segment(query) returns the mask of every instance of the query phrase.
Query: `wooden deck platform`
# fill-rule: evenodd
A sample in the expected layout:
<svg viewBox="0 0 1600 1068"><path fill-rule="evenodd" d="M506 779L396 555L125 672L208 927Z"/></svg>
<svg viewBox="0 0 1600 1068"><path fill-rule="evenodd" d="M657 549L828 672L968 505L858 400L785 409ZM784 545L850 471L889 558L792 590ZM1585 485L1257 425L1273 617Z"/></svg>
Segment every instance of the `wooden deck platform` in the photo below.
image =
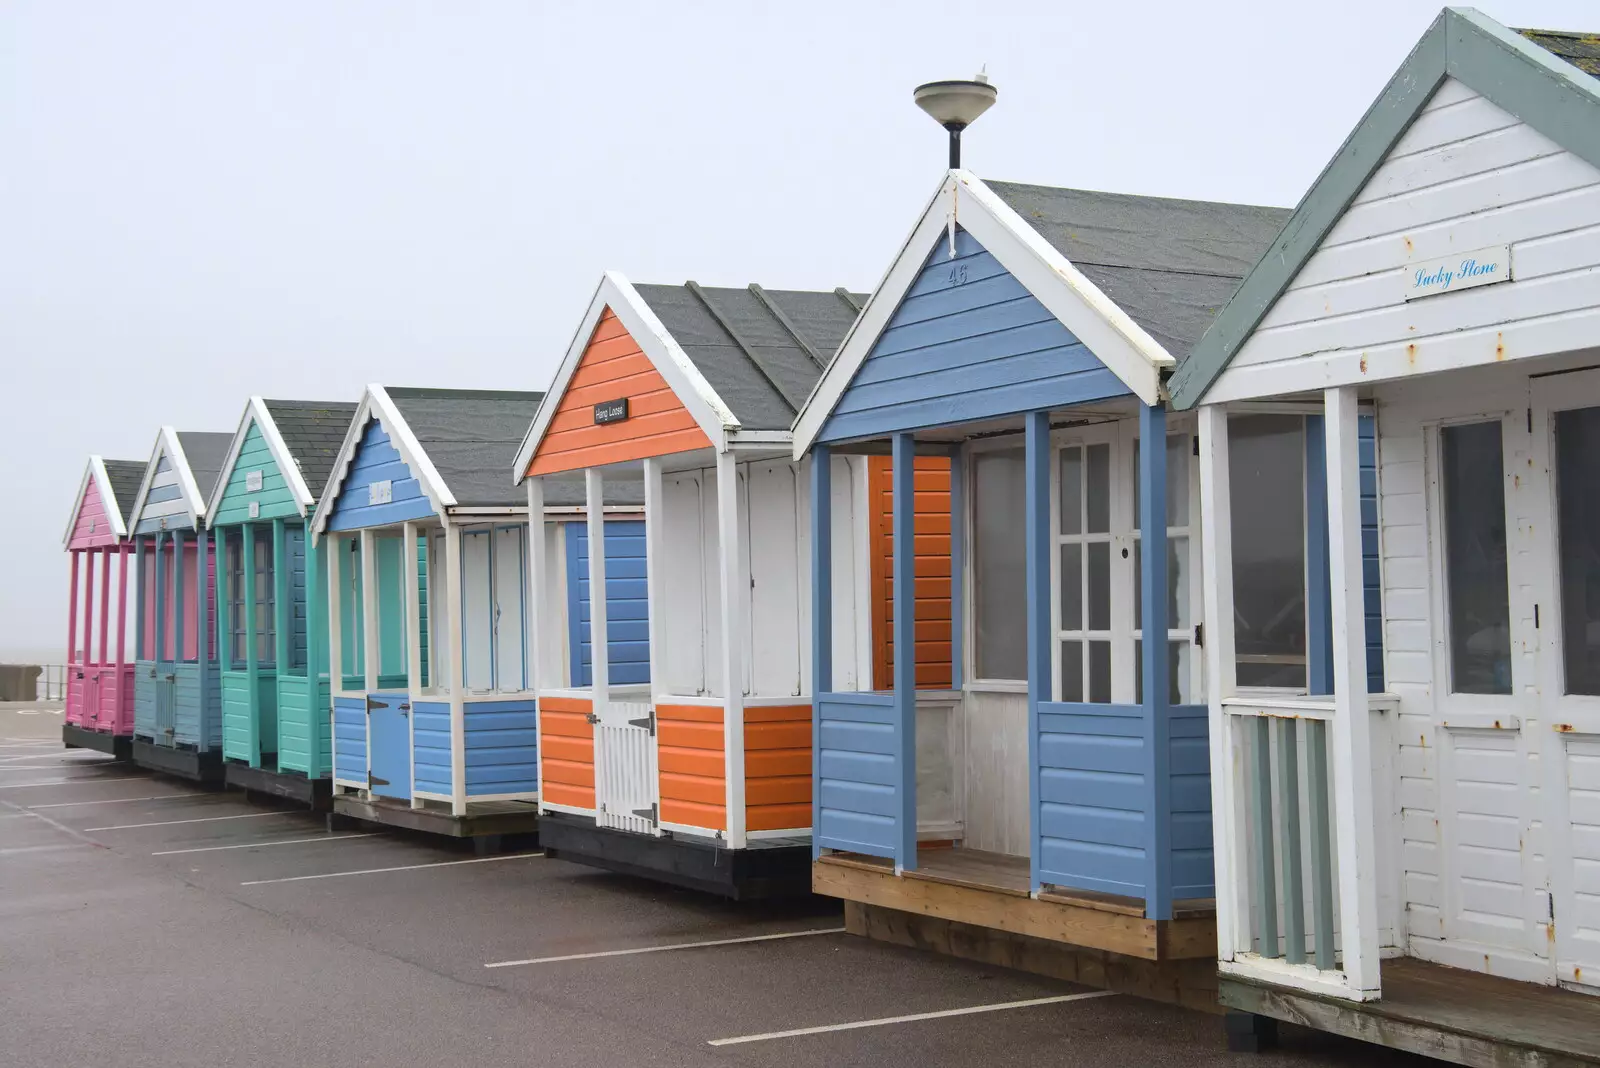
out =
<svg viewBox="0 0 1600 1068"><path fill-rule="evenodd" d="M355 794L334 794L328 821L330 830L348 826L352 820L449 837L471 839L479 853L493 853L513 845L507 839L516 838L518 847L531 844L540 829L536 802L511 801L468 802L466 813L459 817L452 815L448 808L432 804L415 810L406 802L377 798L367 799Z"/></svg>
<svg viewBox="0 0 1600 1068"><path fill-rule="evenodd" d="M1496 1068L1523 1066L1545 1068L1600 1064L1600 998L1548 986L1520 982L1407 958L1385 960L1381 967L1382 999L1360 1004L1294 991L1224 974L1218 983L1224 1006L1458 1064Z"/></svg>
<svg viewBox="0 0 1600 1068"><path fill-rule="evenodd" d="M813 866L813 892L865 904L1151 961L1216 958L1215 912L1210 902L1184 902L1171 920L1158 921L1145 918L1143 902L1105 895L1058 891L1032 897L1028 859L960 848L939 848L920 851L917 870L896 874L890 861L853 854L826 854Z"/></svg>

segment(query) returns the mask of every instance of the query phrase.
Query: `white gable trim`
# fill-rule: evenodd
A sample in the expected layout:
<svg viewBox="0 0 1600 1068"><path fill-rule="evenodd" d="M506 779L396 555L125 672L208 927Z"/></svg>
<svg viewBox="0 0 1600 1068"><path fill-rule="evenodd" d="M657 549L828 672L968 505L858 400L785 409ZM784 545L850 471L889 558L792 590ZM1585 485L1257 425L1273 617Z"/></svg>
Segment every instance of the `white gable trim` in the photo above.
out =
<svg viewBox="0 0 1600 1068"><path fill-rule="evenodd" d="M138 525L158 465L163 455L170 458L186 507L192 529L199 529L206 512L206 502L200 493L175 429L170 426L162 426L158 434L156 446L147 464L144 478L127 522L130 529Z"/></svg>
<svg viewBox="0 0 1600 1068"><path fill-rule="evenodd" d="M968 232L1146 405L1160 402L1160 371L1177 366L1173 356L976 176L960 169L948 173L883 280L871 297L794 424L793 456L800 458L813 445L823 426L915 280L929 254L953 220Z"/></svg>
<svg viewBox="0 0 1600 1068"><path fill-rule="evenodd" d="M127 537L128 529L122 515L120 506L115 499L103 459L100 455L90 455L63 538L63 547L70 545L84 502L89 484L92 477L100 495L102 506L111 524L113 534L119 539Z"/></svg>
<svg viewBox="0 0 1600 1068"><path fill-rule="evenodd" d="M251 396L230 446L229 452L207 505L207 527L214 527L216 511L220 505L252 424L258 426L297 506L300 515L304 516L314 500L301 472L297 461L291 455L261 396Z"/></svg>
<svg viewBox="0 0 1600 1068"><path fill-rule="evenodd" d="M351 421L337 457L327 486L316 503L312 521L312 540L314 545L325 530L332 508L340 493L369 419L377 418L406 465L415 476L436 512L443 518L447 510L458 503L382 385L374 383L369 385Z"/></svg>
<svg viewBox="0 0 1600 1068"><path fill-rule="evenodd" d="M719 452L727 449L728 433L739 429L741 424L626 277L615 271L605 271L584 317L518 451L512 478L520 484L560 405L604 311L609 307Z"/></svg>

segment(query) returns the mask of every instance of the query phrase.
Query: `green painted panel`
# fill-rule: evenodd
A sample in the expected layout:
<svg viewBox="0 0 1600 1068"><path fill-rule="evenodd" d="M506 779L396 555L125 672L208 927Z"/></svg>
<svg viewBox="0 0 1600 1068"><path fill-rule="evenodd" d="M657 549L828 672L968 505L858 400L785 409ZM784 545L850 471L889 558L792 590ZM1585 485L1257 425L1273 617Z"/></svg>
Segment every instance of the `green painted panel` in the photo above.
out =
<svg viewBox="0 0 1600 1068"><path fill-rule="evenodd" d="M249 763L253 758L250 724L252 714L249 685L249 676L246 671L221 671L223 738L222 750L224 758Z"/></svg>
<svg viewBox="0 0 1600 1068"><path fill-rule="evenodd" d="M376 541L376 563L379 592L377 614L380 630L379 641L380 655L379 670L382 675L404 675L408 669L406 653L406 609L404 563L404 543L400 537L379 537Z"/></svg>
<svg viewBox="0 0 1600 1068"><path fill-rule="evenodd" d="M263 519L299 517L299 510L259 427L252 422L228 479L227 486L216 510L215 525L232 525L256 518ZM259 471L261 478L261 489L252 491L247 488L251 474ZM259 504L259 517L250 517L249 505L253 500Z"/></svg>

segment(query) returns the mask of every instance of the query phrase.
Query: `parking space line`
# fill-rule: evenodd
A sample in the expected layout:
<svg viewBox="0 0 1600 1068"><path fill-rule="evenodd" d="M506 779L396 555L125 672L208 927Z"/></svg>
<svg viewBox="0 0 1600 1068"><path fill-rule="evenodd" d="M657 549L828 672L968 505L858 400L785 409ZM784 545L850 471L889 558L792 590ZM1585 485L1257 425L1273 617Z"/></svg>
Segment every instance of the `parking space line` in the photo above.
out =
<svg viewBox="0 0 1600 1068"><path fill-rule="evenodd" d="M1064 1003L1112 996L1116 992L1102 990L1074 994L999 1003L874 1019L709 1040L707 1045L720 1046L740 1044L929 1020Z"/></svg>
<svg viewBox="0 0 1600 1068"><path fill-rule="evenodd" d="M241 882L240 886L252 886L315 880L341 877L423 869L436 867L485 863L518 859L540 858L544 856L543 852L528 853L419 864L384 868L337 872Z"/></svg>
<svg viewBox="0 0 1600 1068"><path fill-rule="evenodd" d="M801 931L672 944L635 948L486 963L485 968L501 968L652 953L676 950L710 947L844 933L847 928L841 927L814 929Z"/></svg>
<svg viewBox="0 0 1600 1068"><path fill-rule="evenodd" d="M155 827L249 818L261 818L275 816L300 815L297 811L274 811L272 812L258 812L186 819L86 828L85 833L94 832Z"/></svg>
<svg viewBox="0 0 1600 1068"><path fill-rule="evenodd" d="M152 852L150 856L162 856L250 848L256 848L357 839L377 836L382 832L368 832L364 833L324 836L278 841L233 844L205 847L200 847Z"/></svg>
<svg viewBox="0 0 1600 1068"><path fill-rule="evenodd" d="M105 799L85 801L63 802L26 806L29 810L48 809L63 807L68 807L167 800L172 799L202 799L212 795L198 793L194 794L179 794L157 795L120 799Z"/></svg>
<svg viewBox="0 0 1600 1068"><path fill-rule="evenodd" d="M63 779L29 783L12 783L0 785L0 790L16 789L34 787L95 783L110 783L130 781L149 781L147 777L137 776L112 778L89 778Z"/></svg>

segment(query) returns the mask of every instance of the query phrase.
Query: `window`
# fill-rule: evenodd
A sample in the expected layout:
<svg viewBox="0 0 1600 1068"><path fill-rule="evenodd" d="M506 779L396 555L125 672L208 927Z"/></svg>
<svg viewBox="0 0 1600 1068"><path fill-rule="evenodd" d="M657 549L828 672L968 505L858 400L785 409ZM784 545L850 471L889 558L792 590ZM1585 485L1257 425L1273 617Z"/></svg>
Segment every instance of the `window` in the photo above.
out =
<svg viewBox="0 0 1600 1068"><path fill-rule="evenodd" d="M1476 694L1510 694L1511 690L1510 625L1502 438L1499 420L1440 428L1442 515L1450 665L1453 692Z"/></svg>
<svg viewBox="0 0 1600 1068"><path fill-rule="evenodd" d="M1025 532L1025 480L1024 449L1013 448L974 453L972 466L974 593L976 677L991 680L1027 680L1027 610Z"/></svg>
<svg viewBox="0 0 1600 1068"><path fill-rule="evenodd" d="M1231 506L1233 553L1237 682L1240 686L1303 688L1307 687L1305 519L1305 427L1301 415L1239 415L1229 419Z"/></svg>
<svg viewBox="0 0 1600 1068"><path fill-rule="evenodd" d="M1564 693L1600 696L1600 407L1560 411L1555 416L1556 483L1558 500L1559 582L1563 633Z"/></svg>
<svg viewBox="0 0 1600 1068"><path fill-rule="evenodd" d="M244 670L247 665L247 636L244 576L245 545L253 541L251 579L254 583L256 644L256 662L258 666L275 666L275 586L270 532L259 532L250 540L243 530L227 535L227 569L229 656L234 670Z"/></svg>
<svg viewBox="0 0 1600 1068"><path fill-rule="evenodd" d="M1195 576L1191 568L1192 520L1190 503L1193 438L1189 433L1168 435L1166 444L1167 576L1167 599L1169 703L1186 704L1197 699L1194 683L1193 628L1198 621L1192 597ZM1134 441L1131 478L1134 529L1133 584L1134 642L1135 702L1143 702L1142 548L1139 485L1140 441Z"/></svg>
<svg viewBox="0 0 1600 1068"><path fill-rule="evenodd" d="M1103 442L1069 445L1059 451L1059 553L1060 611L1058 655L1062 701L1108 703L1112 698L1112 529L1111 445Z"/></svg>

